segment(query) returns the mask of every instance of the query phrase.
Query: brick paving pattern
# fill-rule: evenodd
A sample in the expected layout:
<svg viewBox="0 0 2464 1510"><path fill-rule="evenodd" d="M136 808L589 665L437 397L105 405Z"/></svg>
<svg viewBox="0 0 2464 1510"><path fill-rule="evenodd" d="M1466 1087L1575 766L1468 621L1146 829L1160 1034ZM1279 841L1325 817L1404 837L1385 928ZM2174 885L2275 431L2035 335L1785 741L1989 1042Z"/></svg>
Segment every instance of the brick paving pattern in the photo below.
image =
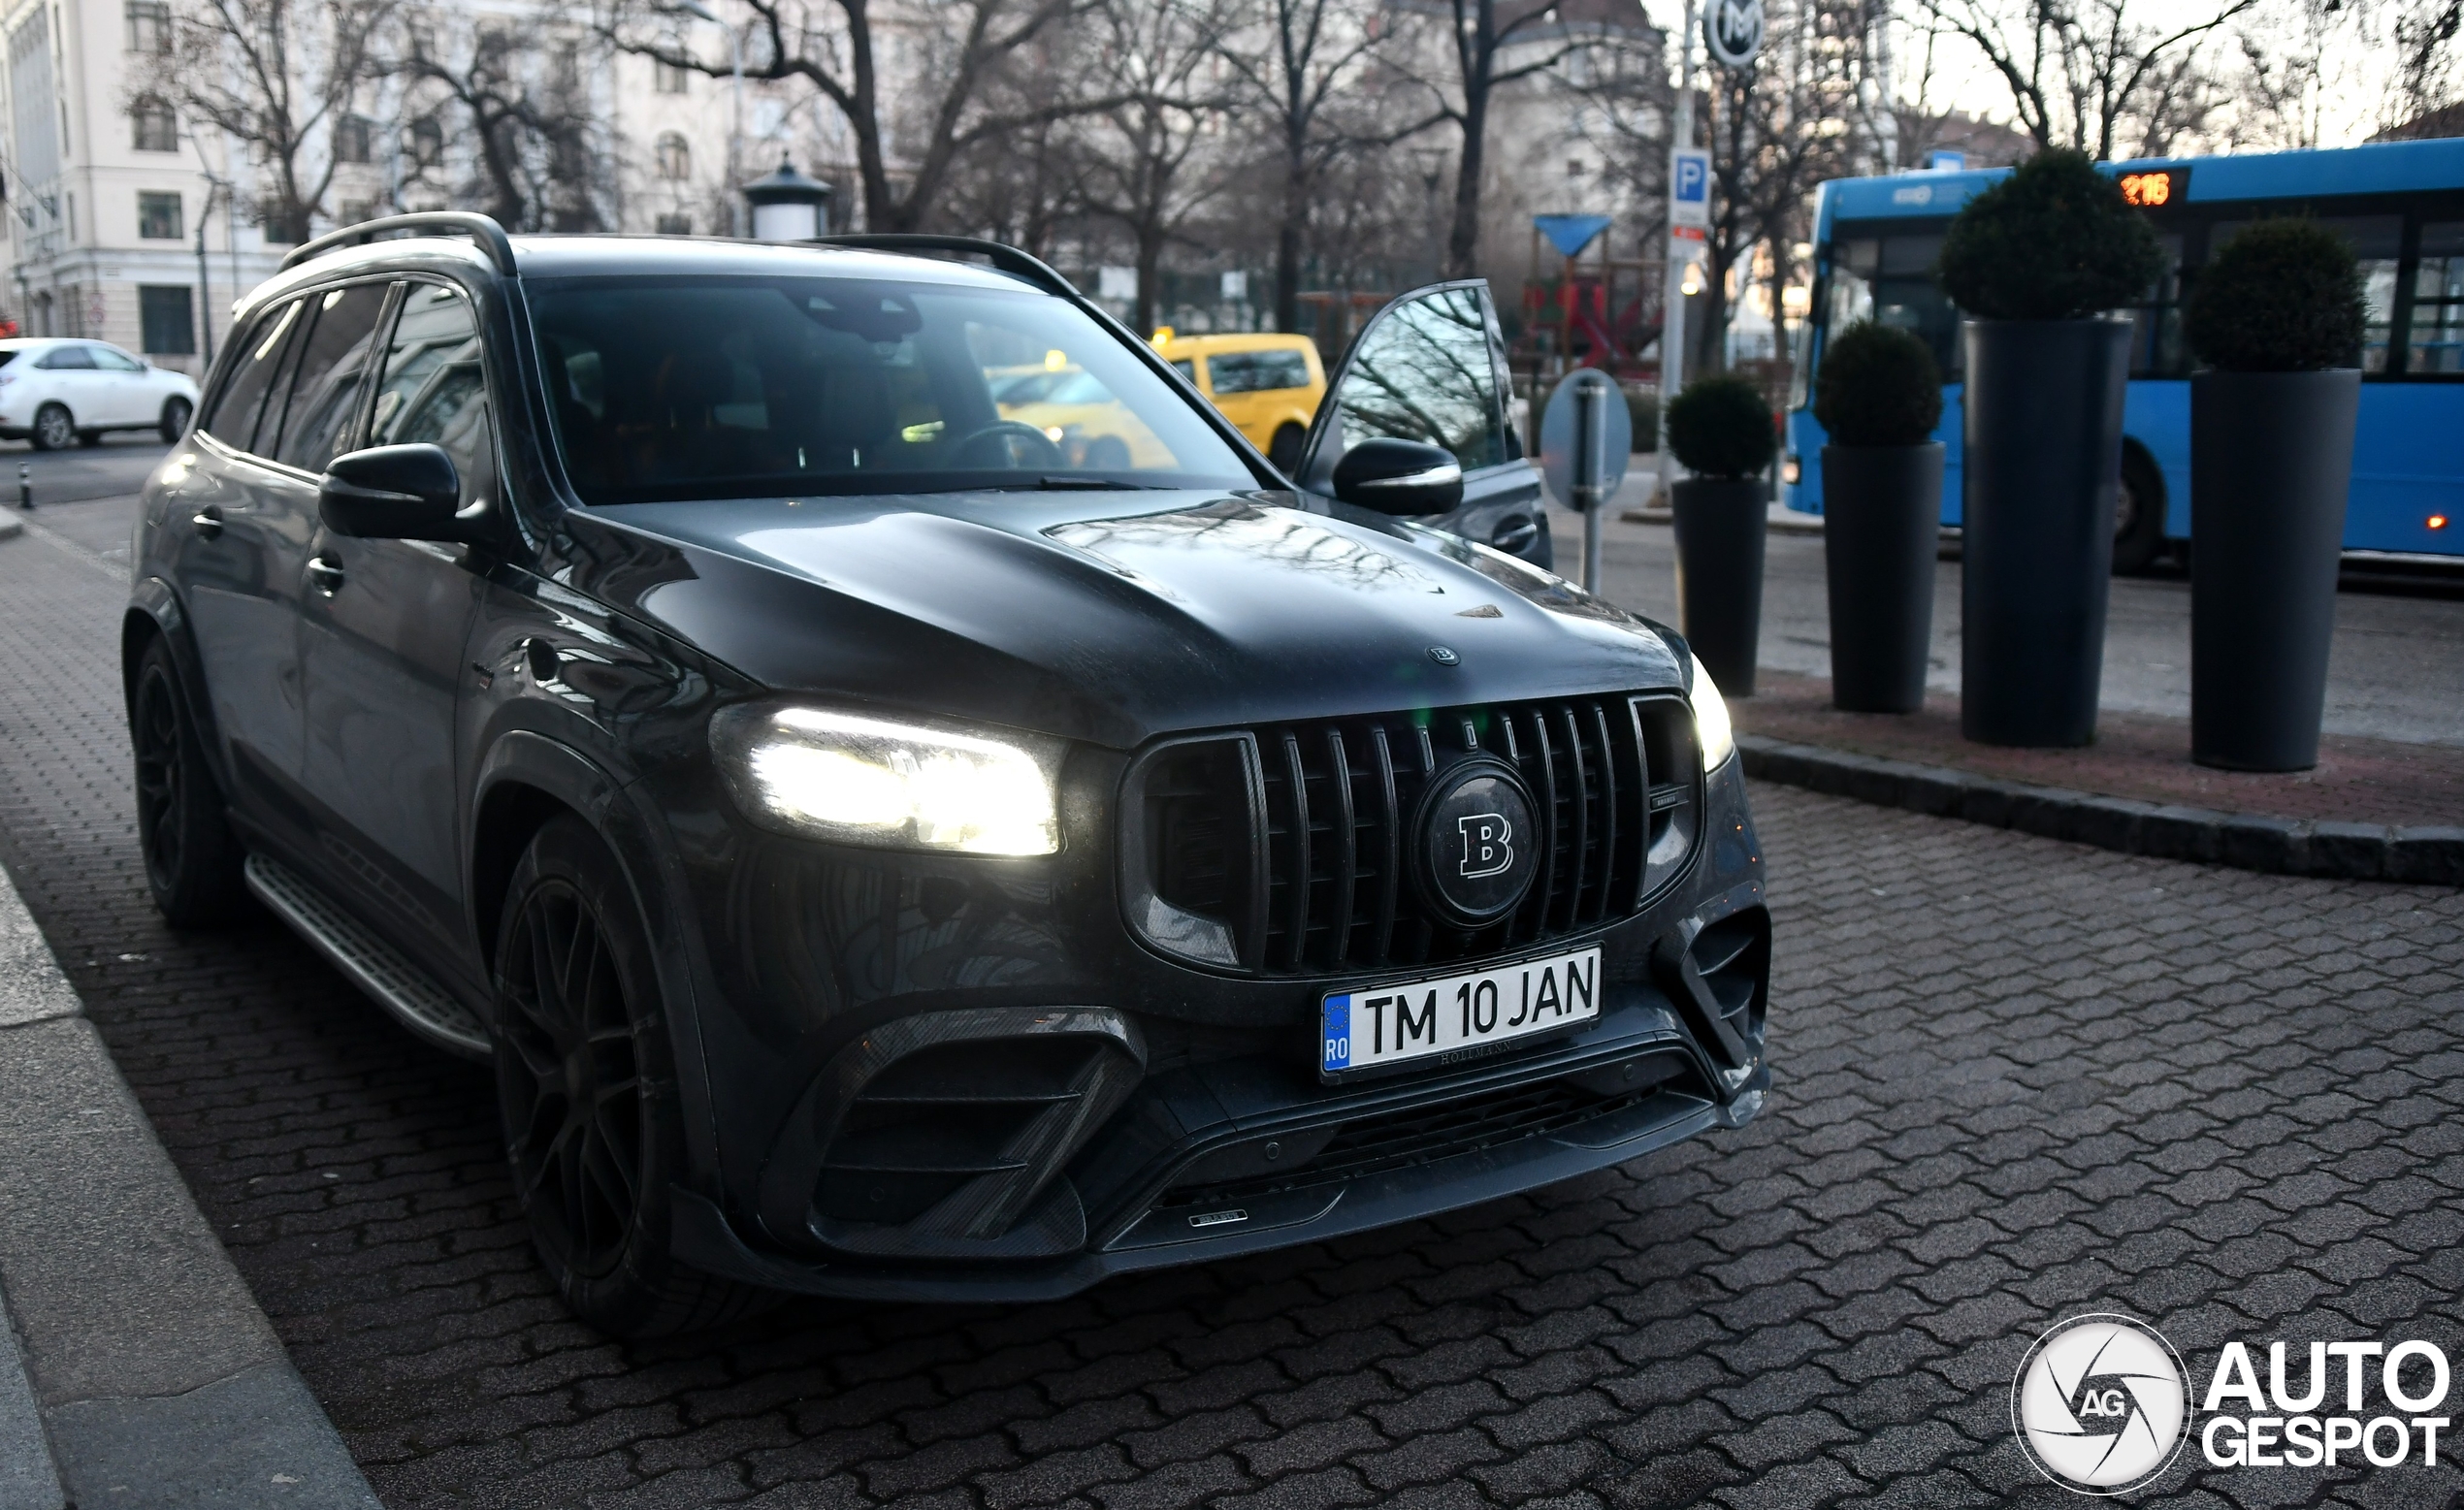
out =
<svg viewBox="0 0 2464 1510"><path fill-rule="evenodd" d="M500 1168L484 1074L421 1049L277 928L180 937L157 923L136 871L114 650L118 590L98 570L30 537L0 547L0 851L147 1109L307 1377L390 1506L1072 1506L2077 1504L2029 1471L2010 1437L2009 1377L2037 1330L2082 1310L2124 1310L2160 1326L2199 1373L2226 1338L2429 1337L2464 1357L2464 895L2421 887L2278 879L2147 860L1771 787L1757 790L1779 927L1772 1099L1764 1119L1611 1172L1410 1227L1255 1260L1129 1279L1061 1303L1008 1309L791 1307L727 1334L627 1348L566 1319L533 1268ZM2464 1482L2452 1468L2211 1471L2190 1448L2148 1503L2445 1505Z"/></svg>

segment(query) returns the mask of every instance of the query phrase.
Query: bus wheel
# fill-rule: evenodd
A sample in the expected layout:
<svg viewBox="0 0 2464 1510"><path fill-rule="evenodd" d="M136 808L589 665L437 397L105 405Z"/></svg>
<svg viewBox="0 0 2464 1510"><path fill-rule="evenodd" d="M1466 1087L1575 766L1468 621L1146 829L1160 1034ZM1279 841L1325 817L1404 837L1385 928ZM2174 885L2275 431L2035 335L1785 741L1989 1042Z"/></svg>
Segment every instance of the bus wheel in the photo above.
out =
<svg viewBox="0 0 2464 1510"><path fill-rule="evenodd" d="M2116 574L2136 575L2147 572L2164 551L2165 496L2161 475L2145 454L2134 448L2125 448L2122 464L2116 509L2113 567Z"/></svg>

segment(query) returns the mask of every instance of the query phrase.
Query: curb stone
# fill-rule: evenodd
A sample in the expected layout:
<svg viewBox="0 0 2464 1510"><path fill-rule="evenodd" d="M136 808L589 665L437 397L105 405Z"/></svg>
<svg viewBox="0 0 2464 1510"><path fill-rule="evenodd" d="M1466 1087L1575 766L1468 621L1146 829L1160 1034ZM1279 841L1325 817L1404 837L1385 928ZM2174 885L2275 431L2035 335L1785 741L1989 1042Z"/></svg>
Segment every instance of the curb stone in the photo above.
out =
<svg viewBox="0 0 2464 1510"><path fill-rule="evenodd" d="M0 514L0 541L4 541L22 533L24 530L23 521L13 514Z"/></svg>
<svg viewBox="0 0 2464 1510"><path fill-rule="evenodd" d="M2278 874L2464 885L2464 825L2388 825L2291 819L2170 805L2006 781L1954 768L1900 761L1742 734L1735 739L1748 776L1885 806L2012 829L2125 852Z"/></svg>
<svg viewBox="0 0 2464 1510"><path fill-rule="evenodd" d="M282 1506L379 1510L375 1496L293 1365L142 1112L5 872L0 870L0 1510L57 1510L64 1504L146 1510L245 1510Z"/></svg>

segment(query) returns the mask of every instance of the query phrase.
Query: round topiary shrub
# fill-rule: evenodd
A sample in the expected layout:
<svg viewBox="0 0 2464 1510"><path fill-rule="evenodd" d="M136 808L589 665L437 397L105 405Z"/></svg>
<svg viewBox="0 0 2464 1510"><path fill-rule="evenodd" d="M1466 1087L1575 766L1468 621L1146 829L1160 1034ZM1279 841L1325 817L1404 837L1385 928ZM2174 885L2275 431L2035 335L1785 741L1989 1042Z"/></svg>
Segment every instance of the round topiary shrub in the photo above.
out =
<svg viewBox="0 0 2464 1510"><path fill-rule="evenodd" d="M2144 215L2126 204L2115 179L2097 171L2085 153L2049 148L2029 158L2005 178L1973 197L1950 223L1939 263L1939 283L1952 300L1972 317L1998 320L2059 320L2090 316L2136 303L2165 268L2162 245Z"/></svg>
<svg viewBox="0 0 2464 1510"><path fill-rule="evenodd" d="M1742 478L1758 474L1768 466L1777 445L1769 407L1757 385L1741 377L1717 373L1688 382L1668 407L1669 443L1676 460L1689 470L1702 477Z"/></svg>
<svg viewBox="0 0 2464 1510"><path fill-rule="evenodd" d="M2262 220L2243 229L2199 272L2185 312L2185 333L2194 355L2216 369L2232 371L2311 371L2357 366L2367 319L2363 281L2351 247L2337 234L2306 218Z"/></svg>
<svg viewBox="0 0 2464 1510"><path fill-rule="evenodd" d="M1857 322L1827 339L1816 378L1813 410L1832 444L1850 447L1893 447L1922 444L1930 438L1942 412L1941 378L1929 346L1911 332L1868 319Z"/></svg>

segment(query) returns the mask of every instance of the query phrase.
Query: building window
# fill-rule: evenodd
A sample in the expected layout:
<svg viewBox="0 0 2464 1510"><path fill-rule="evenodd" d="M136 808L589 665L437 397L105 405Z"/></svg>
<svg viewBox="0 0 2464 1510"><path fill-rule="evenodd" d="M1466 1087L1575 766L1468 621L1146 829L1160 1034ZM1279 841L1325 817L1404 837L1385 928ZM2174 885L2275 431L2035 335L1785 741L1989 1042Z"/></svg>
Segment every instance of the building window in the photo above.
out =
<svg viewBox="0 0 2464 1510"><path fill-rule="evenodd" d="M658 176L664 179L680 181L691 177L691 153L689 145L680 134L669 132L658 137L655 148L655 160Z"/></svg>
<svg viewBox="0 0 2464 1510"><path fill-rule="evenodd" d="M147 240L180 240L184 234L181 196L176 192L140 192L138 196L139 236Z"/></svg>
<svg viewBox="0 0 2464 1510"><path fill-rule="evenodd" d="M193 355L196 349L191 288L185 285L153 286L141 284L139 291L143 351L149 355Z"/></svg>
<svg viewBox="0 0 2464 1510"><path fill-rule="evenodd" d="M443 132L440 124L433 119L424 119L413 123L407 132L406 150L414 165L421 168L441 166L444 153Z"/></svg>
<svg viewBox="0 0 2464 1510"><path fill-rule="evenodd" d="M173 109L167 102L151 97L138 99L131 107L134 150L173 153L178 149L177 117Z"/></svg>
<svg viewBox="0 0 2464 1510"><path fill-rule="evenodd" d="M689 236L693 234L692 218L689 214L677 213L661 213L656 216L655 229L657 234L668 236Z"/></svg>
<svg viewBox="0 0 2464 1510"><path fill-rule="evenodd" d="M659 93L672 95L688 94L690 71L681 66L659 60L654 62L655 87ZM666 45L681 50L681 44L672 40Z"/></svg>
<svg viewBox="0 0 2464 1510"><path fill-rule="evenodd" d="M366 164L373 160L373 125L369 119L355 115L344 115L338 123L336 129L336 160L345 163Z"/></svg>
<svg viewBox="0 0 2464 1510"><path fill-rule="evenodd" d="M168 0L128 0L125 10L128 48L131 52L159 54L171 52L173 37Z"/></svg>

